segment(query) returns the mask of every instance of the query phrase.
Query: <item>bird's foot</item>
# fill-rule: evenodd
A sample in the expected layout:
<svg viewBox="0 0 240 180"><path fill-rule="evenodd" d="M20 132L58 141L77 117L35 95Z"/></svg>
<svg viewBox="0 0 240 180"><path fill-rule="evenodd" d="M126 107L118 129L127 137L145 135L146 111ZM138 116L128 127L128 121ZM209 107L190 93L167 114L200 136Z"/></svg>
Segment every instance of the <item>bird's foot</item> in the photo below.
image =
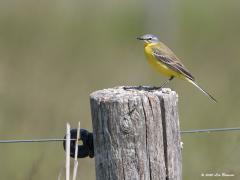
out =
<svg viewBox="0 0 240 180"><path fill-rule="evenodd" d="M161 90L162 89L161 85L160 87L157 87L153 86L155 87L145 86L139 85L141 86L131 86L123 87L124 90L138 90L142 91L140 90L146 91L150 91Z"/></svg>
<svg viewBox="0 0 240 180"><path fill-rule="evenodd" d="M123 87L124 90L145 90L145 87L141 85L139 86L131 86Z"/></svg>
<svg viewBox="0 0 240 180"><path fill-rule="evenodd" d="M162 89L161 85L160 87L154 87L156 86L152 87L149 87L148 90L151 91L161 90Z"/></svg>

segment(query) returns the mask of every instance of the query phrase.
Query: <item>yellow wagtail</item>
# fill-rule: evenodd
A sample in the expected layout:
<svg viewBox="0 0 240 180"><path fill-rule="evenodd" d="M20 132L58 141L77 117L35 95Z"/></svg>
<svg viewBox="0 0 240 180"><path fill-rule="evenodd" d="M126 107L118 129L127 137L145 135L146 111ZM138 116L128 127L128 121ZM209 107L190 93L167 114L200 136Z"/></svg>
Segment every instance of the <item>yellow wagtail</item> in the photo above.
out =
<svg viewBox="0 0 240 180"><path fill-rule="evenodd" d="M139 40L143 40L145 43L144 49L148 62L158 71L164 75L168 76L169 78L168 80L164 82L161 86L156 88L161 88L165 86L168 83L175 77L186 80L192 84L196 87L211 99L212 101L217 102L215 98L198 85L195 81L195 79L192 74L188 71L177 57L164 43L160 42L158 38L155 36L151 34L146 34L142 36L137 38Z"/></svg>

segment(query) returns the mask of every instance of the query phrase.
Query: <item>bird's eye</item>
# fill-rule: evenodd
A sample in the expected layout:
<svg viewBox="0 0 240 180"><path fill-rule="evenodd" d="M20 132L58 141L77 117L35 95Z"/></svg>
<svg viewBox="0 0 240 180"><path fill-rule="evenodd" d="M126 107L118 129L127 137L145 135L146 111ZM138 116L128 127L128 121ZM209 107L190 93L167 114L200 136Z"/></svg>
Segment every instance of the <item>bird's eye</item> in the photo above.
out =
<svg viewBox="0 0 240 180"><path fill-rule="evenodd" d="M152 40L151 36L149 39L148 37L148 40Z"/></svg>

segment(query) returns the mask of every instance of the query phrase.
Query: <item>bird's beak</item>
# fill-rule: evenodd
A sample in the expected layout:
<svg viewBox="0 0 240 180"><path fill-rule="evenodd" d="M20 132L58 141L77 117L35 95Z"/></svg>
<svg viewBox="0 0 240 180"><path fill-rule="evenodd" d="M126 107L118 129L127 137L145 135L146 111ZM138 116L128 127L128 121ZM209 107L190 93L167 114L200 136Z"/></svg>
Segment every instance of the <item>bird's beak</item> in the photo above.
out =
<svg viewBox="0 0 240 180"><path fill-rule="evenodd" d="M138 37L135 39L140 40L145 40L145 39L141 37Z"/></svg>

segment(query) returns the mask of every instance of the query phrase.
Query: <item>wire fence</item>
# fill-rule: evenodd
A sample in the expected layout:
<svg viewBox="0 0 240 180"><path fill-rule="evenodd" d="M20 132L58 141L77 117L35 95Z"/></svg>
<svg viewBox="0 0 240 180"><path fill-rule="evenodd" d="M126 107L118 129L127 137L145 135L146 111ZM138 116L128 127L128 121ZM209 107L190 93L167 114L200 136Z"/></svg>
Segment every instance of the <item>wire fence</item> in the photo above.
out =
<svg viewBox="0 0 240 180"><path fill-rule="evenodd" d="M14 139L4 140L0 140L0 143L38 143L55 142L60 142L67 140L63 138L45 138L43 139ZM204 129L186 130L180 131L181 134L185 134L202 133L206 133L221 132L225 132L240 131L240 127L235 127L233 128L216 128ZM69 139L72 141L76 141L78 139Z"/></svg>
<svg viewBox="0 0 240 180"><path fill-rule="evenodd" d="M207 133L216 132L231 131L240 131L240 127L235 127L233 128L218 128L204 129L193 130L189 130L181 131L181 134L196 133Z"/></svg>

